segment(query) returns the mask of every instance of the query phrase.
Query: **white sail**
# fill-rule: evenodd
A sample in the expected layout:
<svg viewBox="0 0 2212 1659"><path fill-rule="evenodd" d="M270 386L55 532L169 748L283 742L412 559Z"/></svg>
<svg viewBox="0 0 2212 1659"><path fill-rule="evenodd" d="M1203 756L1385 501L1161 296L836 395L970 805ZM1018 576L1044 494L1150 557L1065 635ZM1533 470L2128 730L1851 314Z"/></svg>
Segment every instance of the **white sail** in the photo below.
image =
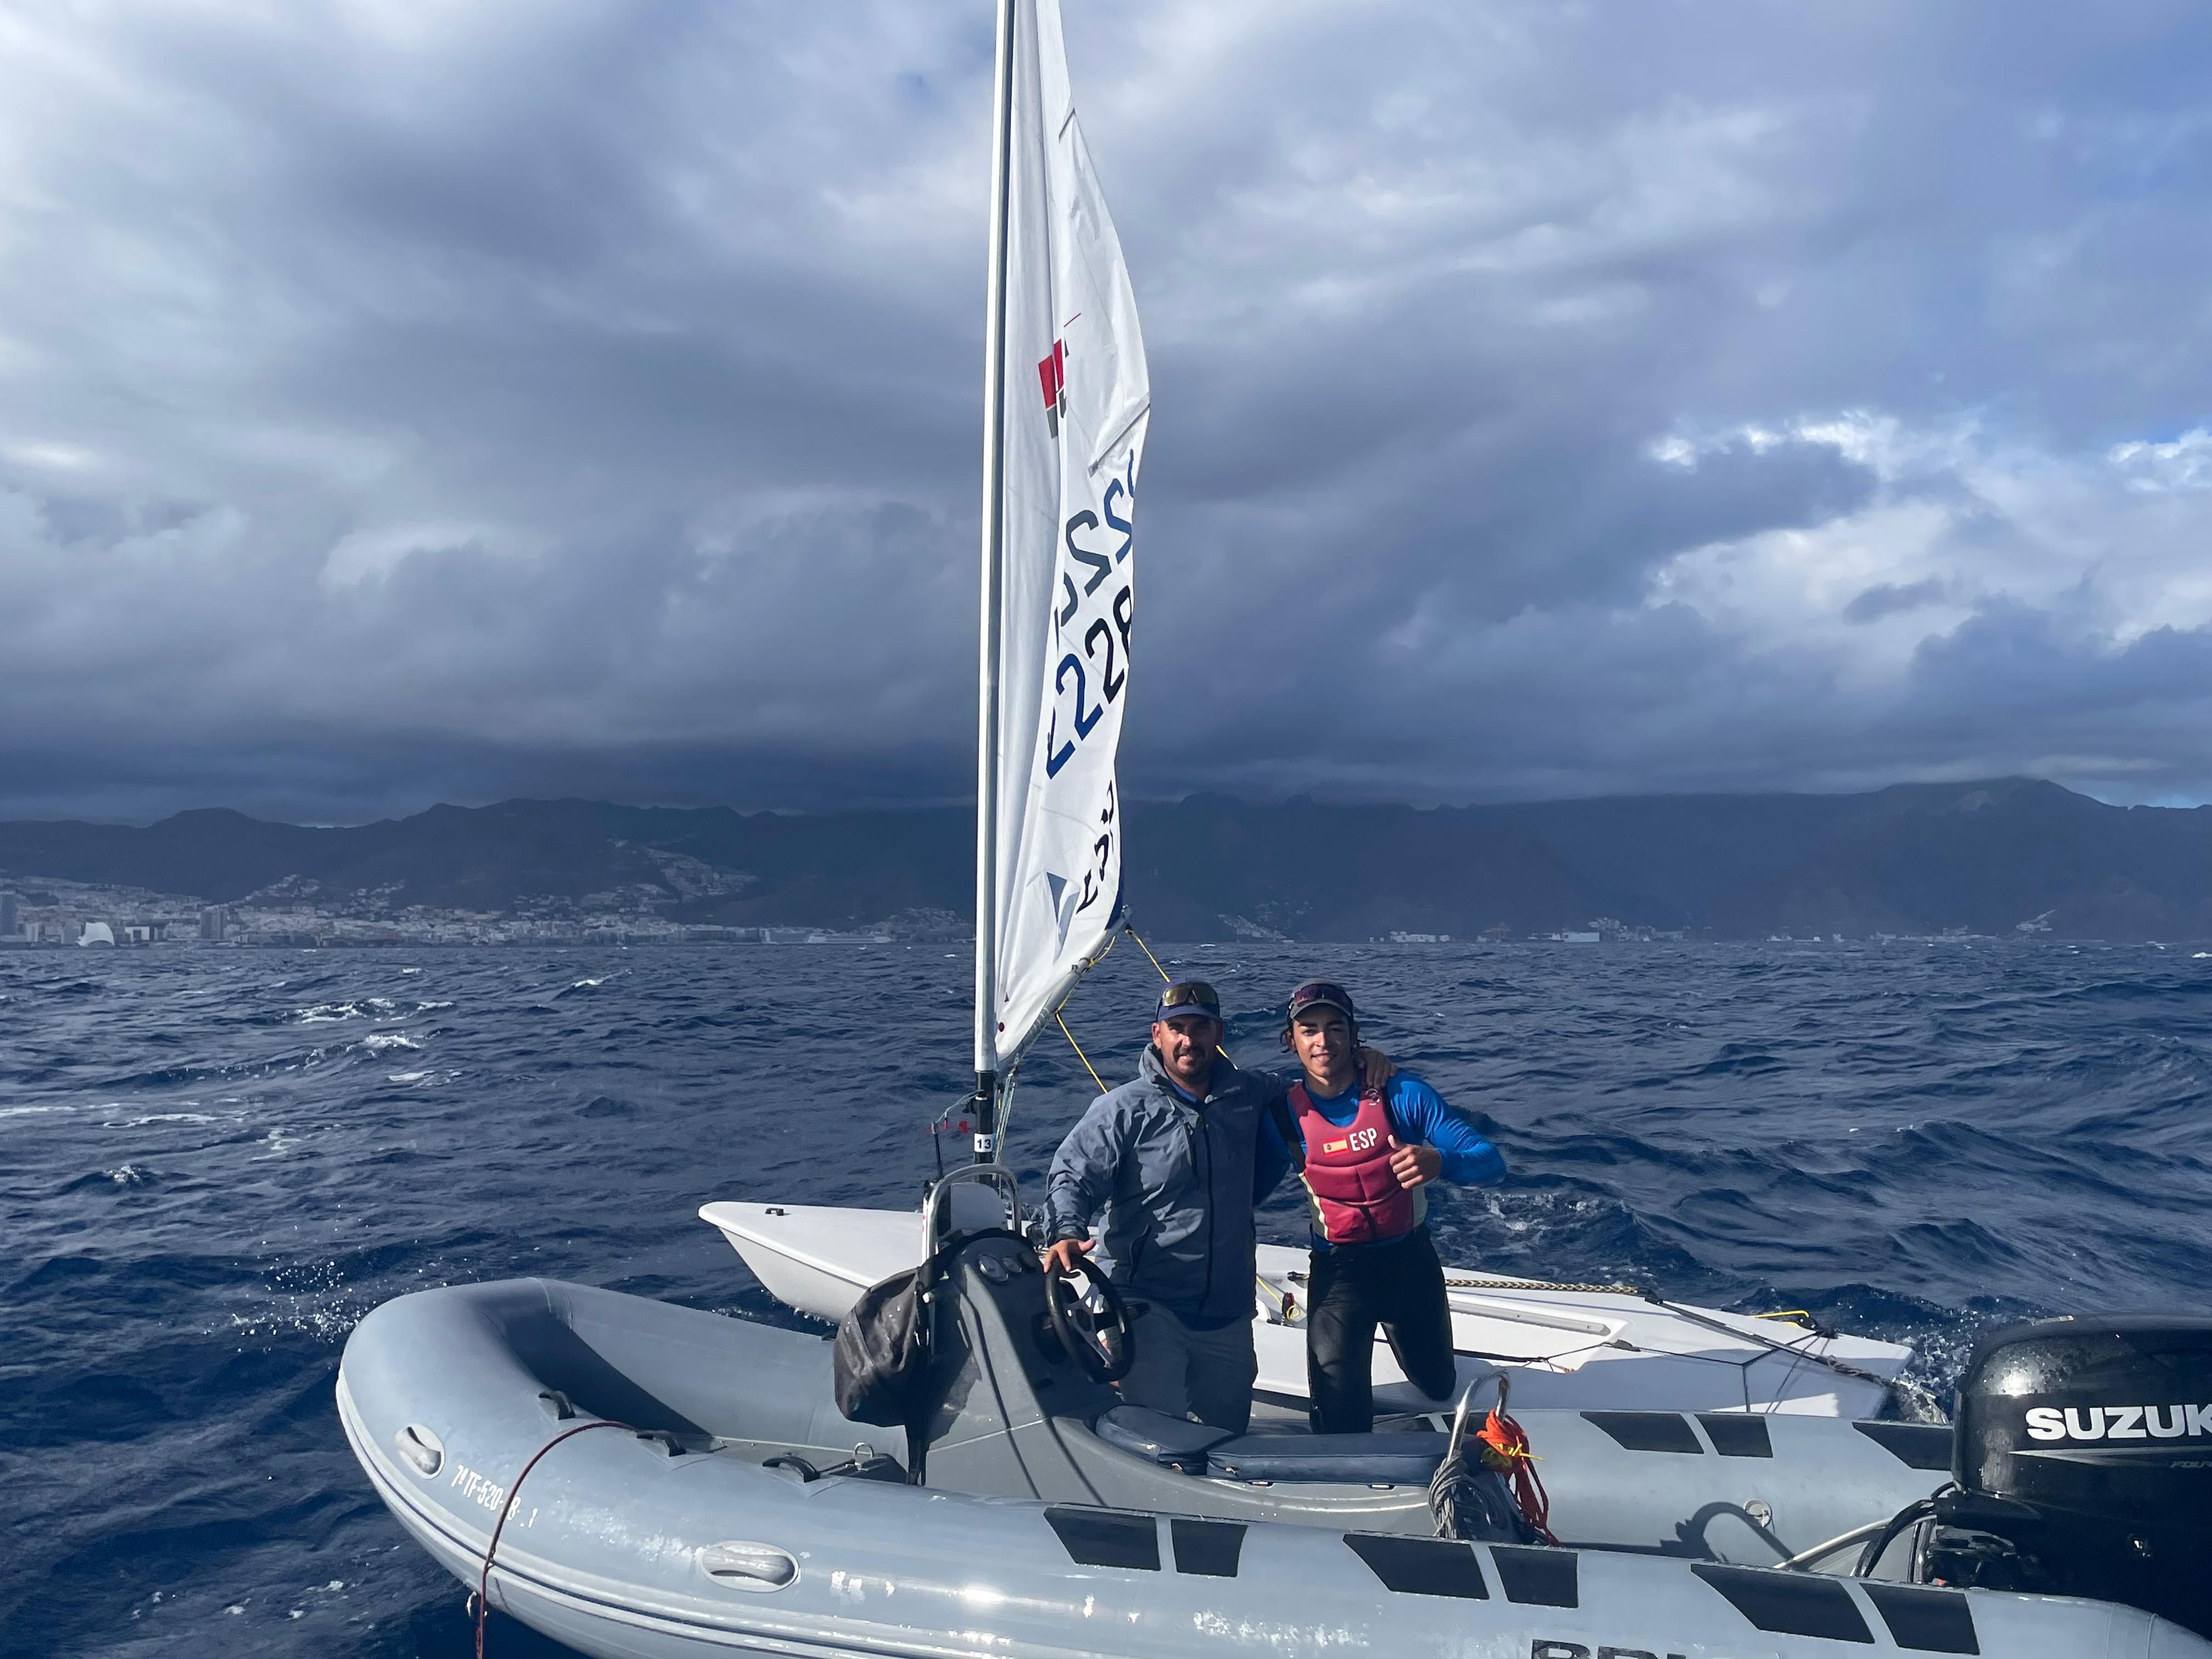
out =
<svg viewBox="0 0 2212 1659"><path fill-rule="evenodd" d="M1014 0L1009 70L999 401L996 778L991 1059L1014 1057L1105 941L1121 895L1121 824L1115 765L1128 684L1134 598L1133 544L1139 465L1149 411L1149 382L1132 287L1072 101L1057 0Z"/></svg>

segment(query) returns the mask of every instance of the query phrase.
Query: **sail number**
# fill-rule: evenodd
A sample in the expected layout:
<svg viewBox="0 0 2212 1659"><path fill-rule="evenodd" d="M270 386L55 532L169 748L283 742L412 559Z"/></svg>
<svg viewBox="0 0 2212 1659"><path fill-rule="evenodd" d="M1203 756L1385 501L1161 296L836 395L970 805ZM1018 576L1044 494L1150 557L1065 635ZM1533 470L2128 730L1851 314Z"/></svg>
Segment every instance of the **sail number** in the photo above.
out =
<svg viewBox="0 0 2212 1659"><path fill-rule="evenodd" d="M1105 704L1117 700L1127 682L1124 664L1128 649L1133 589L1124 585L1114 597L1112 626L1103 618L1096 619L1084 635L1082 654L1071 651L1062 658L1055 674L1055 689L1063 695L1073 690L1073 737L1060 742L1057 708L1048 732L1048 776L1056 775L1074 754L1076 743L1088 737L1103 714ZM1099 699L1093 702L1088 668L1102 668L1099 654L1103 648Z"/></svg>
<svg viewBox="0 0 2212 1659"><path fill-rule="evenodd" d="M1126 684L1133 607L1133 586L1125 580L1114 593L1108 605L1109 616L1095 617L1080 637L1079 648L1065 653L1053 677L1056 696L1047 738L1046 772L1055 777L1098 724L1108 704L1118 700ZM1071 624L1084 600L1095 594L1128 556L1134 538L1132 520L1116 510L1117 501L1133 507L1133 495L1124 477L1109 479L1100 505L1107 527L1120 535L1120 544L1107 552L1078 541L1079 532L1097 532L1100 516L1085 508L1070 516L1064 528L1064 544L1075 566L1089 573L1079 593L1076 571L1062 568L1064 603L1054 617L1056 631ZM1060 698L1072 698L1071 723L1062 736Z"/></svg>

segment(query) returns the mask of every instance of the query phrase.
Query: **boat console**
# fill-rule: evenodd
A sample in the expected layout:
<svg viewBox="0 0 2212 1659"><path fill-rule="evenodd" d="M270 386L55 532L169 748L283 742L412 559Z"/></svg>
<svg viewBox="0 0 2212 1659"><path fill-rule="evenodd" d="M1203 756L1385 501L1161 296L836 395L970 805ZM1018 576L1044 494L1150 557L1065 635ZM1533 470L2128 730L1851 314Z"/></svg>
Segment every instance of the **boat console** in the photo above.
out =
<svg viewBox="0 0 2212 1659"><path fill-rule="evenodd" d="M1432 1431L1319 1436L1288 1422L1242 1435L1121 1402L1100 1374L1126 1368L1146 1323L1111 1298L1085 1317L1060 1281L1023 1241L996 1228L940 1244L941 1275L930 1312L933 1410L921 1431L921 1476L933 1489L1243 1520L1275 1519L1425 1534L1432 1530L1426 1486L1446 1452L1446 1436Z"/></svg>

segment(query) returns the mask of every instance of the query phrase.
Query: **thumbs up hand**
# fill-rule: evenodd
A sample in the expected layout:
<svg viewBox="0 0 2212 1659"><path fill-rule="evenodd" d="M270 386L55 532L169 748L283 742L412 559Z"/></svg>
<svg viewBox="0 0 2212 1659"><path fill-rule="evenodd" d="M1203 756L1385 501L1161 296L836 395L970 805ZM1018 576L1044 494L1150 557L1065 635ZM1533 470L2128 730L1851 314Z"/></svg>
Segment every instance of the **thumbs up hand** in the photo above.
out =
<svg viewBox="0 0 2212 1659"><path fill-rule="evenodd" d="M1392 1172L1403 1188L1411 1190L1437 1178L1441 1170L1442 1154L1433 1146L1422 1142L1407 1146L1392 1135L1389 1143L1393 1153L1390 1162Z"/></svg>

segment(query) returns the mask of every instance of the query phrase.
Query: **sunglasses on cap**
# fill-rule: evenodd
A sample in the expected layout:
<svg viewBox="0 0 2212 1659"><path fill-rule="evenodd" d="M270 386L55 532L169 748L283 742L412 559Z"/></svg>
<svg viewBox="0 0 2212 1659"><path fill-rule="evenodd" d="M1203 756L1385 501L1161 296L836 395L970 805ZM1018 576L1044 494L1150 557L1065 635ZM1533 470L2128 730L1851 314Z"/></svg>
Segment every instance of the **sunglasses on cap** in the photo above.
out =
<svg viewBox="0 0 2212 1659"><path fill-rule="evenodd" d="M1162 993L1159 1005L1164 1008L1196 1006L1210 1013L1219 1007L1219 999L1212 986L1199 981L1185 981L1169 985Z"/></svg>
<svg viewBox="0 0 2212 1659"><path fill-rule="evenodd" d="M1202 1018L1219 1024L1222 1019L1218 995L1212 986L1203 981L1192 980L1171 982L1164 988L1154 1016L1155 1021L1172 1021L1177 1018Z"/></svg>
<svg viewBox="0 0 2212 1659"><path fill-rule="evenodd" d="M1343 988L1331 981L1316 981L1302 984L1291 994L1287 1006L1287 1016L1293 1020L1301 1013L1315 1006L1333 1006L1351 1019L1357 1019L1356 1007L1351 996Z"/></svg>

